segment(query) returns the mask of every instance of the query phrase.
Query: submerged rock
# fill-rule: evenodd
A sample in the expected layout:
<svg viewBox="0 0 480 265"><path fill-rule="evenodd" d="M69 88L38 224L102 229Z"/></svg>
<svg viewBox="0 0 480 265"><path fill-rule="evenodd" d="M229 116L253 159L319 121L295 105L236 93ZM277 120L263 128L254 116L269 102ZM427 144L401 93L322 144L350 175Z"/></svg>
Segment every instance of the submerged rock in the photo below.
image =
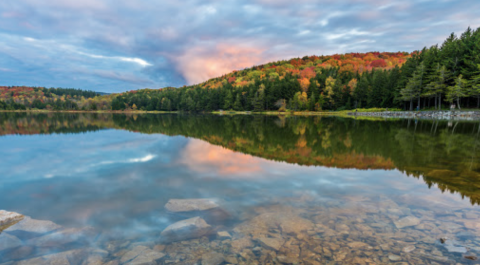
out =
<svg viewBox="0 0 480 265"><path fill-rule="evenodd" d="M33 264L38 265L69 265L88 264L89 257L95 256L103 258L107 256L109 252L99 249L87 248L85 249L77 249L56 253L30 259L18 261L15 265L29 265Z"/></svg>
<svg viewBox="0 0 480 265"><path fill-rule="evenodd" d="M53 247L71 243L80 243L85 242L93 238L96 234L95 230L91 227L86 227L84 228L72 228L60 230L43 236L34 238L27 241L27 244L30 245L42 247Z"/></svg>
<svg viewBox="0 0 480 265"><path fill-rule="evenodd" d="M314 225L311 221L298 216L292 213L272 212L270 213L264 213L257 216L248 221L242 223L236 227L235 227L234 231L241 234L247 235L251 235L255 237L260 237L264 236L269 233L268 231L272 229L279 229L285 235L292 235L296 236L306 231L314 229Z"/></svg>
<svg viewBox="0 0 480 265"><path fill-rule="evenodd" d="M188 219L177 222L169 226L162 231L161 235L165 241L179 241L189 239L197 238L208 235L212 232L211 225L207 224L205 220L199 217L195 217Z"/></svg>
<svg viewBox="0 0 480 265"><path fill-rule="evenodd" d="M282 246L283 246L285 242L286 241L280 238L259 238L258 240L265 248L277 251L279 251Z"/></svg>
<svg viewBox="0 0 480 265"><path fill-rule="evenodd" d="M3 210L0 210L0 231L3 230L2 227L11 225L23 219L24 217L24 216L20 214L15 212L11 212Z"/></svg>
<svg viewBox="0 0 480 265"><path fill-rule="evenodd" d="M224 262L225 260L225 259L224 255L217 252L210 252L203 255L202 256L202 265L218 265Z"/></svg>
<svg viewBox="0 0 480 265"><path fill-rule="evenodd" d="M142 246L136 246L131 250L125 253L122 257L120 261L121 264L138 265L157 265L156 261L159 260L165 256L165 254L154 250L149 249L148 247Z"/></svg>
<svg viewBox="0 0 480 265"><path fill-rule="evenodd" d="M222 200L213 198L209 198L207 199L172 199L168 201L165 207L170 213L173 213L188 217L200 216L208 221L213 222L222 221L230 218L231 214L221 206L223 204Z"/></svg>
<svg viewBox="0 0 480 265"><path fill-rule="evenodd" d="M467 253L468 249L457 242L453 240L446 238L441 238L436 242L438 246L439 245L443 246L448 252L455 253Z"/></svg>
<svg viewBox="0 0 480 265"><path fill-rule="evenodd" d="M3 233L1 233L0 236L0 252L11 249L16 248L22 246L22 241L16 237L14 236Z"/></svg>
<svg viewBox="0 0 480 265"><path fill-rule="evenodd" d="M231 238L231 235L226 231L221 231L217 232L217 237L220 239L226 239Z"/></svg>
<svg viewBox="0 0 480 265"><path fill-rule="evenodd" d="M394 222L395 226L400 229L403 228L411 226L415 226L419 224L420 224L420 219L417 218L413 216L408 216Z"/></svg>
<svg viewBox="0 0 480 265"><path fill-rule="evenodd" d="M23 239L26 239L43 235L57 230L62 228L62 226L56 224L50 221L44 220L37 220L27 216L17 223L4 230L4 232L11 234Z"/></svg>

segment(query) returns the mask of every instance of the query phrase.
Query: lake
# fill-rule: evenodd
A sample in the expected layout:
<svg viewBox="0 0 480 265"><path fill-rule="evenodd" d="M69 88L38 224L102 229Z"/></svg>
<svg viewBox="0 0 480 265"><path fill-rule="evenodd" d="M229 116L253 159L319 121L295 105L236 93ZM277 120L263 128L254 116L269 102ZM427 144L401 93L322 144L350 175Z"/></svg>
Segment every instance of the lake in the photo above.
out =
<svg viewBox="0 0 480 265"><path fill-rule="evenodd" d="M358 119L354 118L244 115L128 114L52 113L48 114L0 113L0 209L26 215L23 219L0 227L0 264L309 264L477 264L480 253L480 122L401 119Z"/></svg>

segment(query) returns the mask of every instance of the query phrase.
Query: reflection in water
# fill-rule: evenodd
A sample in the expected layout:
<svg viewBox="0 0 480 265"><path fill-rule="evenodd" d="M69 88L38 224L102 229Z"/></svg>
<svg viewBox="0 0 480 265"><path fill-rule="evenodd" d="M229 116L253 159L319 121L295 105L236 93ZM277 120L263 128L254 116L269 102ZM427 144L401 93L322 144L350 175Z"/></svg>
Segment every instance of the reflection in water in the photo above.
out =
<svg viewBox="0 0 480 265"><path fill-rule="evenodd" d="M478 157L479 123L455 123L406 120L380 121L311 117L181 115L44 114L0 113L0 199L0 208L25 214L35 219L50 220L62 226L54 231L34 234L7 231L0 234L0 263L14 259L18 264L65 258L71 264L82 264L87 258L123 263L148 262L160 264L195 264L199 261L216 265L215 260L229 264L336 264L372 264L402 262L413 264L448 264L474 262L463 257L478 254L480 227L477 222L480 212L476 205L480 202L479 179L480 166ZM218 209L196 210L192 212L166 210L164 206L169 199L219 198ZM170 242L167 231L182 225L188 228L189 239L181 242ZM228 212L229 218L217 220L209 215L220 210ZM8 235L10 244L18 239L20 244L1 249ZM207 220L205 226L195 220L197 216ZM437 241L447 236L446 244ZM173 228L168 226L179 221Z"/></svg>

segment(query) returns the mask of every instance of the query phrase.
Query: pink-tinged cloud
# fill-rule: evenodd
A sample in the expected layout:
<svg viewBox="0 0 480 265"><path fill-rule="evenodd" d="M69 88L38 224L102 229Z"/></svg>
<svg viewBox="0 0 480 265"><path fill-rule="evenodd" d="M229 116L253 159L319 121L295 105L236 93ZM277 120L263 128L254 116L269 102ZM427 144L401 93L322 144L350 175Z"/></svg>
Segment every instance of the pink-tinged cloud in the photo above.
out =
<svg viewBox="0 0 480 265"><path fill-rule="evenodd" d="M257 177L263 170L260 164L261 162L259 159L249 155L235 152L219 146L212 145L203 141L194 139L190 141L182 153L182 164L186 164L189 168L200 173L211 173L213 176L217 174L223 177Z"/></svg>
<svg viewBox="0 0 480 265"><path fill-rule="evenodd" d="M239 44L229 44L221 43L211 47L194 47L189 49L180 56L172 59L177 63L177 70L182 73L188 84L195 84L203 82L211 78L217 77L235 70L237 70L268 62L268 58L263 54L266 50L265 48L250 46Z"/></svg>

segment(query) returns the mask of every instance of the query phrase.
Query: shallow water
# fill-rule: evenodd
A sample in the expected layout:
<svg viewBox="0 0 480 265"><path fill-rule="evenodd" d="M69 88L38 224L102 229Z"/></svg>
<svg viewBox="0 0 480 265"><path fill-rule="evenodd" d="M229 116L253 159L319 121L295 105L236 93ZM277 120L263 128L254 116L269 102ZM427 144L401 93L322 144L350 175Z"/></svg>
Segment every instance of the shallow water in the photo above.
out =
<svg viewBox="0 0 480 265"><path fill-rule="evenodd" d="M18 264L50 263L67 255L69 264L135 263L135 258L128 260L125 255L142 256L147 248L158 254L151 264L348 264L384 264L398 262L402 264L476 264L476 260L465 259L480 255L480 211L478 205L480 201L480 130L479 123L418 120L359 120L345 118L187 115L53 114L0 113L0 209L21 213L34 219L49 220L66 228L92 227L93 233L60 243L32 240L32 236L17 235L22 245L0 251L0 263L13 261ZM196 212L211 225L211 232L202 237L173 242L160 234L170 224L191 217L168 212L164 206L171 199L217 198L228 219L218 219ZM220 237L217 231L227 231L231 237Z"/></svg>

